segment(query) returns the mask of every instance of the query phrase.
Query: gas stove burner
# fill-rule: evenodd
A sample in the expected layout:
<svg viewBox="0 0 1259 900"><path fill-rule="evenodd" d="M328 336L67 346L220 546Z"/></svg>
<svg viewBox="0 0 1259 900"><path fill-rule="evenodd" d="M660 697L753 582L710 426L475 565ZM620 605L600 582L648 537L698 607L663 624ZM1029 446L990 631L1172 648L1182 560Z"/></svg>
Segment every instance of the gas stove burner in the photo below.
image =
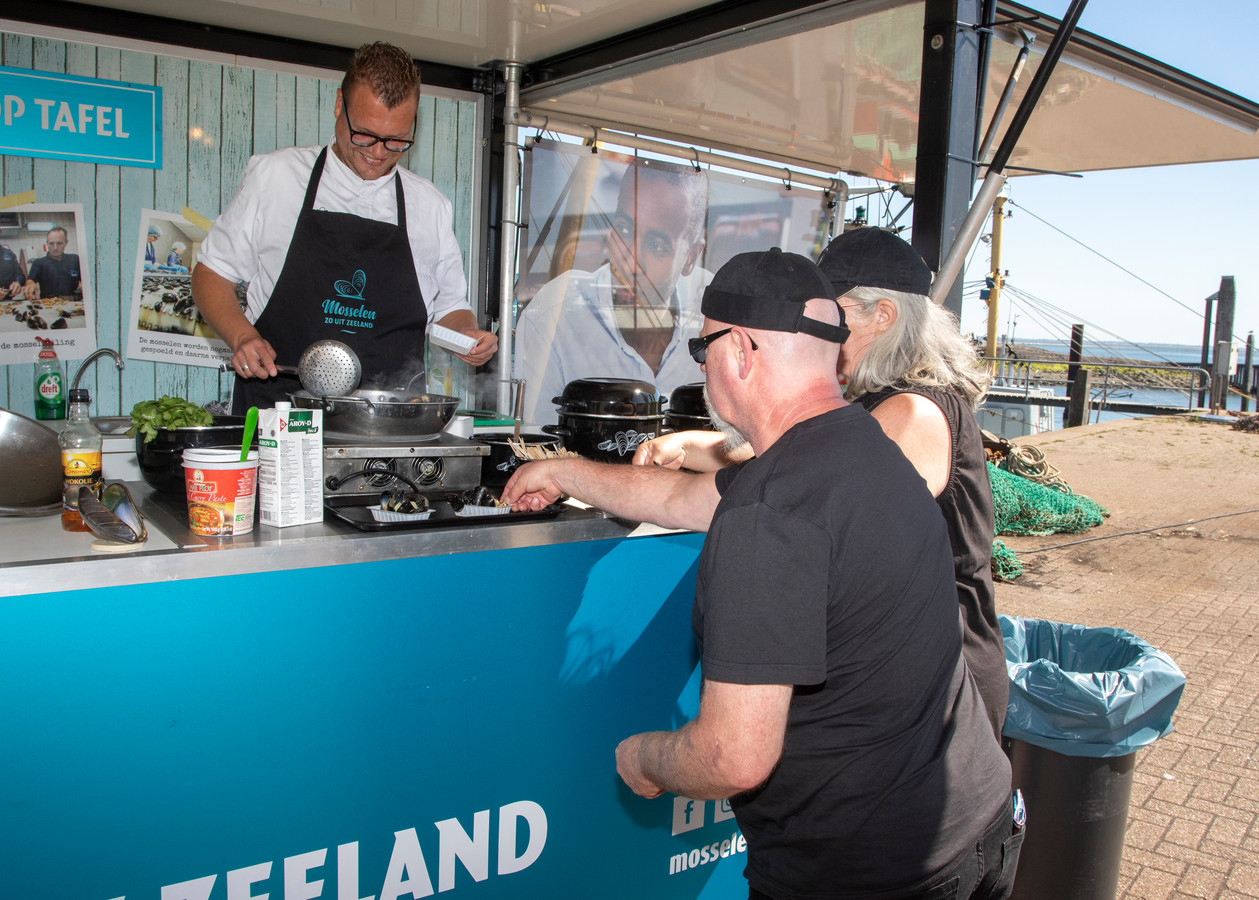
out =
<svg viewBox="0 0 1259 900"><path fill-rule="evenodd" d="M482 444L460 437L443 434L425 441L410 441L404 438L358 437L354 442L341 442L326 433L324 451L324 474L325 496L363 495L406 484L405 478L422 490L465 490L476 487L482 482L481 463L489 448ZM360 474L366 470L380 470Z"/></svg>

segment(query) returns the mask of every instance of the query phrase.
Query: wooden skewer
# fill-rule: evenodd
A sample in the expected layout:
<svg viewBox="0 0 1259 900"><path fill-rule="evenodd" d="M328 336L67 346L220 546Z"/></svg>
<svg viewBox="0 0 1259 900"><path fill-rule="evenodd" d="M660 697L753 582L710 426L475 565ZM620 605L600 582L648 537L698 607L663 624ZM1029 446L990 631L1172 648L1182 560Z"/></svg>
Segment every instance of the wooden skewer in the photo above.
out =
<svg viewBox="0 0 1259 900"><path fill-rule="evenodd" d="M529 444L524 441L513 438L508 438L508 444L516 457L525 460L539 460L551 458L570 458L577 457L580 455L563 447L554 449L544 445L534 444Z"/></svg>

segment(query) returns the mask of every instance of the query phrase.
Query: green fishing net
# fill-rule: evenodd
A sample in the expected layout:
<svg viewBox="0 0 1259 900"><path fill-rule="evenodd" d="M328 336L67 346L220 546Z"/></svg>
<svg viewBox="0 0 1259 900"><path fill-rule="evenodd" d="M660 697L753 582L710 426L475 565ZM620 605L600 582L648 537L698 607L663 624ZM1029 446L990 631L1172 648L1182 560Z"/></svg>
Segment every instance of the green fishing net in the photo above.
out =
<svg viewBox="0 0 1259 900"><path fill-rule="evenodd" d="M1016 554L1000 540L994 540L992 546L991 567L995 578L1009 581L1019 577L1023 572L1023 567Z"/></svg>
<svg viewBox="0 0 1259 900"><path fill-rule="evenodd" d="M1042 485L987 463L994 499L996 533L1002 535L1045 535L1059 533L1078 533L1101 523L1106 511L1091 499Z"/></svg>
<svg viewBox="0 0 1259 900"><path fill-rule="evenodd" d="M989 462L988 467L994 500L995 532L1000 535L1045 535L1061 533L1077 533L1100 524L1108 513L1092 499L1071 493L1069 488L1057 478L1053 484L1042 484L1021 475L1014 474ZM992 567L994 578L1010 580L1021 576L1023 568L1015 553L1000 541L994 541L992 549Z"/></svg>

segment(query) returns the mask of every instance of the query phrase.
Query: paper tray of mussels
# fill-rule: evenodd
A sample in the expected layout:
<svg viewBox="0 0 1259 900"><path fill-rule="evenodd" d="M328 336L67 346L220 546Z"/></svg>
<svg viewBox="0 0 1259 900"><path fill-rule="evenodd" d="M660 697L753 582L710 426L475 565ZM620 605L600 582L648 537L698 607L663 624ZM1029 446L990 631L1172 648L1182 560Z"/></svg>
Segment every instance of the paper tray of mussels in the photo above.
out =
<svg viewBox="0 0 1259 900"><path fill-rule="evenodd" d="M346 496L329 496L324 499L325 515L346 523L360 530L373 532L442 527L513 523L524 521L554 518L565 508L558 502L538 511L514 511L509 508L467 503L460 492L436 492L422 494L423 508L415 509L390 502L379 494Z"/></svg>

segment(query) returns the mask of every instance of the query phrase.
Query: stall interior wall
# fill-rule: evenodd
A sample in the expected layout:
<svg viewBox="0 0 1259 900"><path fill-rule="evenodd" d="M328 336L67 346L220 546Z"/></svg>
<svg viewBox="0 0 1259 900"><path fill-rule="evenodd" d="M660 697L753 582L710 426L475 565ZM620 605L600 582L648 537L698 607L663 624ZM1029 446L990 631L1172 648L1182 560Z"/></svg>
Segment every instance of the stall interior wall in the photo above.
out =
<svg viewBox="0 0 1259 900"><path fill-rule="evenodd" d="M163 162L158 170L0 155L0 196L35 190L38 203L82 203L86 235L80 252L95 296L97 346L126 351L125 323L132 305L141 210L150 209L178 214L184 206L212 220L230 201L251 155L284 147L326 143L332 133L335 95L341 76L330 71L328 79L291 75L215 62L5 33L0 48L0 65L56 72L163 87ZM401 164L432 181L454 204L454 226L471 284L474 194L479 158L476 101L426 96L420 102L417 141ZM137 402L169 394L202 404L224 397L231 387L217 369L128 359L121 373L105 358L85 372L81 385L91 390L93 415L126 415ZM0 366L0 406L29 417L34 415L34 351L31 363ZM466 366L436 348L429 365L454 372L452 389L458 391L467 379ZM62 360L68 384L80 361Z"/></svg>

